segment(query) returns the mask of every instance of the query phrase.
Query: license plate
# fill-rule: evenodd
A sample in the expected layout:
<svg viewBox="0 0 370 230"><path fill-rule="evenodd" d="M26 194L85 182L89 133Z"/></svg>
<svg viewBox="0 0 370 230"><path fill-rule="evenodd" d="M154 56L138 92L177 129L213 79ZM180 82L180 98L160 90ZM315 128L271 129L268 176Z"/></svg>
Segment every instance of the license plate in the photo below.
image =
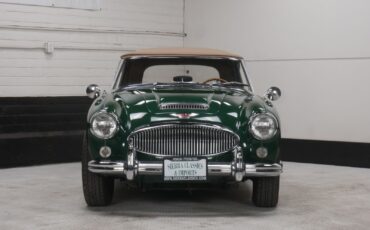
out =
<svg viewBox="0 0 370 230"><path fill-rule="evenodd" d="M174 158L172 159L164 159L163 169L164 173L164 181L203 181L207 180L207 159L189 158Z"/></svg>

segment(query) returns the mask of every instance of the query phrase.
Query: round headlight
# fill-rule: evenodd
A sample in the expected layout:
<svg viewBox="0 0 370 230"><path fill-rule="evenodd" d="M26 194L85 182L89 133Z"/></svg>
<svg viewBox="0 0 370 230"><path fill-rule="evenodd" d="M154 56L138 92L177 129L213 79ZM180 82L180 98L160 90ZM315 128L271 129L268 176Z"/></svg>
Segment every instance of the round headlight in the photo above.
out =
<svg viewBox="0 0 370 230"><path fill-rule="evenodd" d="M118 129L118 124L116 118L112 115L108 113L104 112L101 112L94 115L91 120L91 131L96 137L104 139L108 139L114 136Z"/></svg>
<svg viewBox="0 0 370 230"><path fill-rule="evenodd" d="M251 122L250 123L250 131L255 138L259 140L266 140L271 138L276 134L277 128L277 123L276 118L271 115L267 114L259 114L252 118Z"/></svg>

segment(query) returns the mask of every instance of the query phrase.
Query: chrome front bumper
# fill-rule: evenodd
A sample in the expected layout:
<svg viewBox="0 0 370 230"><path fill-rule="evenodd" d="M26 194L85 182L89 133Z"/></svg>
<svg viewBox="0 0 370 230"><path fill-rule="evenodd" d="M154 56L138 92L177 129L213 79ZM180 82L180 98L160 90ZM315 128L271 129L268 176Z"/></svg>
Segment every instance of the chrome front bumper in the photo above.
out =
<svg viewBox="0 0 370 230"><path fill-rule="evenodd" d="M208 163L208 176L234 176L237 181L243 180L243 178L254 177L264 177L279 176L282 172L282 164L277 163L273 164L264 164L260 163L256 164L244 164L240 167L232 163L228 163L218 164ZM88 164L89 171L98 174L120 176L125 176L129 179L133 179L133 175L163 175L163 163L146 163L138 162L135 164L135 168L131 168L126 162L108 161L90 161ZM135 171L132 176L131 171Z"/></svg>

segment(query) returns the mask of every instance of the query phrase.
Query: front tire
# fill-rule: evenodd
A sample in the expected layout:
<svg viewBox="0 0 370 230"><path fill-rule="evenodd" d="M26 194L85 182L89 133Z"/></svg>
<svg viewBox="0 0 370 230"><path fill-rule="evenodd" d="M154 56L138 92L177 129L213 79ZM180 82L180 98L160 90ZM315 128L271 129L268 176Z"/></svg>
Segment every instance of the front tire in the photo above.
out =
<svg viewBox="0 0 370 230"><path fill-rule="evenodd" d="M112 200L113 196L114 186L114 178L106 177L101 176L93 173L88 170L88 163L91 159L88 149L87 144L86 137L85 135L83 140L82 157L82 173L83 191L85 200L88 206L105 206L110 204Z"/></svg>
<svg viewBox="0 0 370 230"><path fill-rule="evenodd" d="M253 192L252 199L255 206L260 207L276 207L278 202L279 196L279 191L280 177L278 176L276 177L258 177L253 179Z"/></svg>

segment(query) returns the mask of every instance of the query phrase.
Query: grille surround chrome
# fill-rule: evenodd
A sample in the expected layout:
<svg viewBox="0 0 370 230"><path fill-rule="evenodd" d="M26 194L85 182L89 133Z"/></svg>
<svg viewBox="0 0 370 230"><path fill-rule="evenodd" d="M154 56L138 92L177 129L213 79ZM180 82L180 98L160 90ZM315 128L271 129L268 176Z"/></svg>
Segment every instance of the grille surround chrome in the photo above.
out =
<svg viewBox="0 0 370 230"><path fill-rule="evenodd" d="M129 143L133 145L134 149L139 152L160 158L169 157L209 157L229 152L238 146L240 140L238 135L226 128L216 125L192 123L176 123L174 124L163 124L139 128L130 134L128 138Z"/></svg>
<svg viewBox="0 0 370 230"><path fill-rule="evenodd" d="M187 110L207 110L209 107L209 105L204 103L163 103L159 105L159 108L162 110L182 109Z"/></svg>

